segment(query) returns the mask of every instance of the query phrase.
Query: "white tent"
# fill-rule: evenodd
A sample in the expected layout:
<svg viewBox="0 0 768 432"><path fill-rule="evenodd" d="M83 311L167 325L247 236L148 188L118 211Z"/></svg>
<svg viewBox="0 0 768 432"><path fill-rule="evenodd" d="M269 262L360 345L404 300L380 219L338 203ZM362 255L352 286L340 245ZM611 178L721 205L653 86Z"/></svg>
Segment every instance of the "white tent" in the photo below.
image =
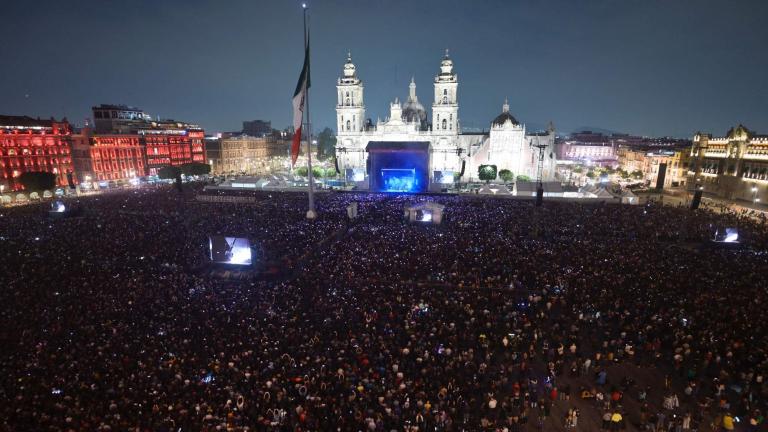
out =
<svg viewBox="0 0 768 432"><path fill-rule="evenodd" d="M486 184L481 187L478 193L481 194L494 194L494 193L490 186Z"/></svg>
<svg viewBox="0 0 768 432"><path fill-rule="evenodd" d="M609 192L605 189L604 188L600 188L594 192L597 198L614 198L614 195Z"/></svg>
<svg viewBox="0 0 768 432"><path fill-rule="evenodd" d="M508 189L506 185L500 184L502 185L494 185L493 188L496 189L497 189L495 193L498 195L506 194L510 194L511 193L509 189Z"/></svg>
<svg viewBox="0 0 768 432"><path fill-rule="evenodd" d="M637 196L630 190L629 189L625 189L623 193L621 195L621 200L622 204L626 204L635 205L639 204L639 200Z"/></svg>
<svg viewBox="0 0 768 432"><path fill-rule="evenodd" d="M404 213L405 218L410 222L421 222L437 224L442 223L443 213L445 206L431 201L422 202L406 206Z"/></svg>

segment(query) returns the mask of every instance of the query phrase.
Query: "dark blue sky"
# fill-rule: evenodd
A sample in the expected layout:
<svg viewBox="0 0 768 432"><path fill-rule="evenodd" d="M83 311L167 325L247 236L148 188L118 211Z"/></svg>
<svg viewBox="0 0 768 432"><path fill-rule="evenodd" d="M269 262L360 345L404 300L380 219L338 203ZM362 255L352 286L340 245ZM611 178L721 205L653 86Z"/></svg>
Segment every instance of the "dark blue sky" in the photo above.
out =
<svg viewBox="0 0 768 432"><path fill-rule="evenodd" d="M689 136L697 129L721 135L731 126L740 122L759 132L768 134L768 0L409 0L310 0L313 44L311 106L314 127L335 126L335 82L349 48L365 86L368 117L387 116L389 100L406 97L410 75L415 75L421 103L431 105L431 83L444 49L449 48L459 76L460 117L464 127L487 127L508 95L514 116L535 127L552 120L561 133L588 125L643 135ZM4 3L0 33L0 114L67 117L80 125L95 103L123 103L141 107L151 114L197 122L209 131L238 130L245 119L270 119L277 128L291 124L290 101L302 61L301 11L298 0L95 0L17 1Z"/></svg>

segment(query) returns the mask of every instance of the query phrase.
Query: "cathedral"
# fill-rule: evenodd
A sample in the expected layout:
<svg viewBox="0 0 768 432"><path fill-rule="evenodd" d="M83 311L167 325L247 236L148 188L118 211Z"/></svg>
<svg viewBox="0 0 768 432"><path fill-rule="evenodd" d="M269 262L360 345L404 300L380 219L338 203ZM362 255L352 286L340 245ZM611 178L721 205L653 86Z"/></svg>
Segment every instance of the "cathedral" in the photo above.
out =
<svg viewBox="0 0 768 432"><path fill-rule="evenodd" d="M489 133L462 133L459 118L458 89L458 77L454 70L454 64L447 51L440 64L440 71L434 78L434 96L430 121L426 110L417 97L415 80L410 81L408 99L402 104L397 97L390 105L390 117L374 123L366 119L364 99L364 85L349 54L344 65L342 75L337 82L337 135L336 154L338 167L348 180L363 183L379 174L370 171L373 155L403 151L424 151L424 165L413 168L424 172L423 184L453 183L453 176L461 176L462 181L477 180L479 165L496 165L498 170L508 169L516 176L537 177L538 161L541 148L544 155L542 177L545 181L554 179L555 165L554 131L552 127L545 133L526 134L526 128L509 111L509 103L505 100L500 114L491 121ZM385 171L403 167L385 166L375 162L377 168Z"/></svg>

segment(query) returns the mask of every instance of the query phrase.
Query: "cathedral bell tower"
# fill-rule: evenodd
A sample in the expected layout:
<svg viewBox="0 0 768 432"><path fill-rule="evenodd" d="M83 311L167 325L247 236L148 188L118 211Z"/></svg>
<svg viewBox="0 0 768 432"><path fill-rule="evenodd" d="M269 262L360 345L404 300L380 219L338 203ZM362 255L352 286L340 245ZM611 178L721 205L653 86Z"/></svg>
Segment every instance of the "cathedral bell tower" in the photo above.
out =
<svg viewBox="0 0 768 432"><path fill-rule="evenodd" d="M364 129L364 123L365 111L363 93L364 90L362 81L356 76L356 68L351 59L351 53L349 53L343 69L342 77L337 80L337 135L359 134Z"/></svg>
<svg viewBox="0 0 768 432"><path fill-rule="evenodd" d="M459 131L457 89L458 83L457 76L453 71L453 63L448 54L447 48L446 52L441 62L440 73L435 77L434 84L434 101L432 109L432 129L434 134L443 135L458 135Z"/></svg>

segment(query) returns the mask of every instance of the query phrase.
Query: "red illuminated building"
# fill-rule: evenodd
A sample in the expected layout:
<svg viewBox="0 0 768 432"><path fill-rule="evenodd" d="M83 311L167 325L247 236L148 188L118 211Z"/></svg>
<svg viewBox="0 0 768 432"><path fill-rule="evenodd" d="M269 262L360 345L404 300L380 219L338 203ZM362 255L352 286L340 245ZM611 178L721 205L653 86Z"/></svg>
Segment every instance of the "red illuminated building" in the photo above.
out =
<svg viewBox="0 0 768 432"><path fill-rule="evenodd" d="M121 180L145 176L145 164L144 151L139 141L139 135L96 135L91 138L90 154L94 176L94 180L102 181L109 180Z"/></svg>
<svg viewBox="0 0 768 432"><path fill-rule="evenodd" d="M57 177L57 184L61 186L67 185L67 173L73 170L70 152L69 139L72 133L70 125L65 119L61 121L36 119L25 116L0 116L0 183L10 190L18 190L23 188L18 179L22 172L37 171L53 172Z"/></svg>
<svg viewBox="0 0 768 432"><path fill-rule="evenodd" d="M168 121L151 122L151 128L140 130L139 132L146 150L147 170L147 175L156 175L159 168L169 165L176 166L192 162L205 163L204 131L197 126L185 123Z"/></svg>

